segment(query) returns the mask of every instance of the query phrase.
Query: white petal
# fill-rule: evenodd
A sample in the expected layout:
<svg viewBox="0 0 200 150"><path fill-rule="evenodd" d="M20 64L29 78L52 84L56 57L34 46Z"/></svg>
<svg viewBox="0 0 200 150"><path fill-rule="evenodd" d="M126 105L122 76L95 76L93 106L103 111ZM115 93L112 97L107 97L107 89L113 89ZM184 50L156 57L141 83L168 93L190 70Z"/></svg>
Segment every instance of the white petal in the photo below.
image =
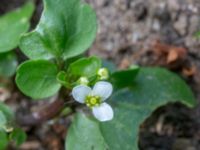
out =
<svg viewBox="0 0 200 150"><path fill-rule="evenodd" d="M95 117L96 118L100 121L103 121L101 122L112 120L112 119L114 115L113 110L110 105L107 104L107 103L103 103L99 106L97 106L92 108L93 114Z"/></svg>
<svg viewBox="0 0 200 150"><path fill-rule="evenodd" d="M81 103L84 103L86 96L90 94L91 92L91 88L87 86L83 85L79 85L75 87L74 87L72 91L72 95L75 100Z"/></svg>
<svg viewBox="0 0 200 150"><path fill-rule="evenodd" d="M112 94L113 88L111 83L103 81L101 81L97 82L94 86L93 91L92 89L92 94L95 95L99 96L103 99L101 100L105 100Z"/></svg>

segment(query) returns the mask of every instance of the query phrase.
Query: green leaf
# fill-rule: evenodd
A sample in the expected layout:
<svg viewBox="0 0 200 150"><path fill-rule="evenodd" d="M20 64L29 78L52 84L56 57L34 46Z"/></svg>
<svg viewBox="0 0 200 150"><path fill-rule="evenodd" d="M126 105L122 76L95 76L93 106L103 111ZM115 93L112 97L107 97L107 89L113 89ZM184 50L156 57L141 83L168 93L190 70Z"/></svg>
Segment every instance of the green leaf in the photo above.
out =
<svg viewBox="0 0 200 150"><path fill-rule="evenodd" d="M64 61L63 68L63 70L67 70L70 64L86 56L84 54L80 54L80 55L75 56L68 59Z"/></svg>
<svg viewBox="0 0 200 150"><path fill-rule="evenodd" d="M168 103L175 102L181 102L187 106L192 107L196 105L196 102L191 90L182 79L175 74L170 72L165 69L159 68L141 68L139 73L131 87L123 88L115 92L108 102L109 104L110 102L114 110L114 119L111 121L103 123L96 123L94 128L99 132L95 138L103 139L105 140L100 142L92 140L94 130L91 133L90 128L80 128L79 120L85 120L81 122L82 126L86 125L91 121L83 116L79 116L74 122L70 128L67 138L66 143L66 148L70 148L67 150L80 150L82 146L87 148L84 150L91 150L91 147L88 148L87 145L87 141L93 143L89 145L95 145L94 149L101 150L102 143L106 143L108 150L138 150L138 134L140 125L151 115L153 111L159 107ZM76 148L77 144L81 147ZM76 127L76 130L73 129Z"/></svg>
<svg viewBox="0 0 200 150"><path fill-rule="evenodd" d="M10 133L10 137L14 142L15 140L16 145L19 146L25 142L27 137L25 132L20 128L15 128L11 134Z"/></svg>
<svg viewBox="0 0 200 150"><path fill-rule="evenodd" d="M96 17L94 12L89 5L83 3L79 0L43 0L44 4L44 10L42 16L38 25L35 30L29 33L22 37L20 47L26 56L32 59L42 59L59 58L57 59L63 58L64 60L71 57L76 56L82 53L89 48L93 41L95 37L96 33Z"/></svg>
<svg viewBox="0 0 200 150"><path fill-rule="evenodd" d="M114 72L111 76L111 79L112 83L113 83L118 86L115 87L121 88L126 86L133 85L134 80L138 73L140 68L137 66L134 67L126 70L122 70Z"/></svg>
<svg viewBox="0 0 200 150"><path fill-rule="evenodd" d="M15 71L16 71L17 65L18 64L17 59L15 53L11 52L8 52L4 53L0 53L0 76L6 77L10 77L10 76L14 75Z"/></svg>
<svg viewBox="0 0 200 150"><path fill-rule="evenodd" d="M195 36L196 38L200 38L200 31L196 33Z"/></svg>
<svg viewBox="0 0 200 150"><path fill-rule="evenodd" d="M0 130L0 150L6 150L7 144L8 146L8 141L7 134L3 131Z"/></svg>
<svg viewBox="0 0 200 150"><path fill-rule="evenodd" d="M117 67L113 62L103 59L102 62L102 67L107 68L108 69L110 73L114 73L117 69Z"/></svg>
<svg viewBox="0 0 200 150"><path fill-rule="evenodd" d="M6 125L7 121L7 120L3 112L0 110L0 129Z"/></svg>
<svg viewBox="0 0 200 150"><path fill-rule="evenodd" d="M0 103L0 111L5 115L6 119L8 122L12 122L14 119L14 113L8 106L1 102Z"/></svg>
<svg viewBox="0 0 200 150"><path fill-rule="evenodd" d="M88 77L88 78L96 75L98 70L101 66L101 59L97 57L91 56L93 57L86 58L82 58L70 64L69 68L67 72L72 75L75 76L81 77L80 76Z"/></svg>
<svg viewBox="0 0 200 150"><path fill-rule="evenodd" d="M57 75L57 79L59 83L64 84L66 84L66 81L67 73L63 71L60 71Z"/></svg>
<svg viewBox="0 0 200 150"><path fill-rule="evenodd" d="M34 8L34 7L33 3L30 2L26 4L23 7L9 13L5 14L5 15L0 17L0 52L6 52L11 50L16 47L19 44L20 36L28 30L30 25L29 22L29 20L33 12Z"/></svg>
<svg viewBox="0 0 200 150"><path fill-rule="evenodd" d="M77 114L72 125L69 130L68 135L66 139L66 143L65 148L67 150L82 150L84 146L84 150L106 150L107 145L104 139L100 130L98 122L96 122L87 118L86 116L79 114Z"/></svg>
<svg viewBox="0 0 200 150"><path fill-rule="evenodd" d="M57 75L57 80L59 83L67 88L70 88L70 83L68 83L67 78L67 73L63 71L60 71Z"/></svg>
<svg viewBox="0 0 200 150"><path fill-rule="evenodd" d="M19 88L24 94L33 98L36 99L46 98L52 96L57 93L61 86L57 81L56 78L56 76L58 72L56 65L48 61L42 60L34 60L30 61L27 61L20 65L18 69L17 70L16 81L17 85Z"/></svg>

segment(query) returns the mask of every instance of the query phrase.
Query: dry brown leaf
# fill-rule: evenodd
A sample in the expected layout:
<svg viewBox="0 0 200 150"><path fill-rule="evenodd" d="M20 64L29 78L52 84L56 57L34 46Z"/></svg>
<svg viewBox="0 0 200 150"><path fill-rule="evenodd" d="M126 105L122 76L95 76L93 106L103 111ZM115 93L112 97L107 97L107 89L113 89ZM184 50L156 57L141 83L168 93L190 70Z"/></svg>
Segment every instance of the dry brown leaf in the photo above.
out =
<svg viewBox="0 0 200 150"><path fill-rule="evenodd" d="M157 62L154 63L163 66L165 66L172 69L177 68L179 68L183 63L186 59L187 55L187 49L183 48L184 47L179 47L171 45L160 43L161 42L157 41L155 42L154 43L152 49L154 53L157 58Z"/></svg>
<svg viewBox="0 0 200 150"><path fill-rule="evenodd" d="M120 70L121 69L125 69L129 67L131 63L127 58L124 58L119 65Z"/></svg>
<svg viewBox="0 0 200 150"><path fill-rule="evenodd" d="M196 74L197 70L195 66L193 66L189 68L183 68L182 72L183 74L184 75L188 77L192 76Z"/></svg>
<svg viewBox="0 0 200 150"><path fill-rule="evenodd" d="M169 51L167 58L167 64L168 64L177 60L179 56L178 55L178 51L177 53L176 49L171 49L173 50Z"/></svg>

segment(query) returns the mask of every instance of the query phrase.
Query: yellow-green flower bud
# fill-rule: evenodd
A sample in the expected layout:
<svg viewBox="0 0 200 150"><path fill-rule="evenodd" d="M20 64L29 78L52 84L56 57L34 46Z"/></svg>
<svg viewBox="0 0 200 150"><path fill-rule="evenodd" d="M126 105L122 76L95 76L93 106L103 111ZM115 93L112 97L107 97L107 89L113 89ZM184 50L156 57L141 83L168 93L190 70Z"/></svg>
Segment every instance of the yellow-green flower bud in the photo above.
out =
<svg viewBox="0 0 200 150"><path fill-rule="evenodd" d="M109 78L109 73L107 68L101 68L97 71L99 72L97 73L100 78L100 80L105 80Z"/></svg>
<svg viewBox="0 0 200 150"><path fill-rule="evenodd" d="M79 84L82 85L88 85L89 83L89 81L87 77L80 77L78 81Z"/></svg>
<svg viewBox="0 0 200 150"><path fill-rule="evenodd" d="M3 127L6 132L8 132L8 133L13 131L15 129L11 126L5 126Z"/></svg>

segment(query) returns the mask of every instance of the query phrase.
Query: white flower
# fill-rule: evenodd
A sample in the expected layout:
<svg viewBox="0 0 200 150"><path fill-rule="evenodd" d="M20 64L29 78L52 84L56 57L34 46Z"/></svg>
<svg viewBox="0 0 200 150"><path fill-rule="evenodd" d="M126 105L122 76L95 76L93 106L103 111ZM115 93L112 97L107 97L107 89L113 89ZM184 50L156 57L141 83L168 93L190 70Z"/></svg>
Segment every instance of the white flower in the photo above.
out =
<svg viewBox="0 0 200 150"><path fill-rule="evenodd" d="M73 88L72 93L73 98L77 101L81 103L85 103L88 107L92 108L93 115L99 120L102 121L107 121L112 119L114 114L113 115L113 110L110 105L104 102L112 93L113 89L112 84L111 84L108 82L103 81L99 81L94 85L93 89L85 85L79 85Z"/></svg>

